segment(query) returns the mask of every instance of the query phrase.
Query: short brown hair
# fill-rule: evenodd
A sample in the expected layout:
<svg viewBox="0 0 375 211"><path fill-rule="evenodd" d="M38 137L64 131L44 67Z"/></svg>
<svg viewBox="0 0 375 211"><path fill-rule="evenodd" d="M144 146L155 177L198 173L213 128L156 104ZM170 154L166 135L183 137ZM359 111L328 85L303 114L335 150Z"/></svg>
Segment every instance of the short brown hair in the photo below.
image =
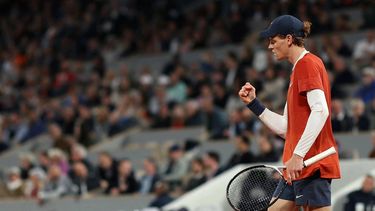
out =
<svg viewBox="0 0 375 211"><path fill-rule="evenodd" d="M293 40L292 44L296 45L301 47L304 46L304 39L309 35L311 31L311 27L312 23L308 21L304 21L303 24L304 24L303 33L304 31L304 36L302 37L296 37L296 36L292 34ZM287 36L285 35L276 35L279 37L283 39Z"/></svg>

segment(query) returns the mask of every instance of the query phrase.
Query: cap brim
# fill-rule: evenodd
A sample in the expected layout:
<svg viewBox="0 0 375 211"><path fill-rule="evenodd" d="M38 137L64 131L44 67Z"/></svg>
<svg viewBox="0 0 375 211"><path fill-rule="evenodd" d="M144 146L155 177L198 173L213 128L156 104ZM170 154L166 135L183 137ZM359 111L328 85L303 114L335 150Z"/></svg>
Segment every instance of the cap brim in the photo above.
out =
<svg viewBox="0 0 375 211"><path fill-rule="evenodd" d="M265 30L260 33L260 37L265 38L269 38L274 36L270 29L266 29L268 30Z"/></svg>

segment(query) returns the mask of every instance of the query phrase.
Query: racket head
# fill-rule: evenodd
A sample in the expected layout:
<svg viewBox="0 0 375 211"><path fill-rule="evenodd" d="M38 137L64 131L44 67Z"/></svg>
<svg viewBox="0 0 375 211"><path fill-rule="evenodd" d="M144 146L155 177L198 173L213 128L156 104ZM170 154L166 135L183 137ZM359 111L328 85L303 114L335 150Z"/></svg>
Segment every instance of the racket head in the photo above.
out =
<svg viewBox="0 0 375 211"><path fill-rule="evenodd" d="M274 203L276 202L282 192L285 188L287 184L281 172L277 167L265 165L259 165L255 166L252 166L244 169L235 175L230 181L227 186L226 195L228 202L233 209L238 211L259 210L265 210ZM280 182L282 186L285 182L285 187L281 186L278 190L278 193L275 193L275 191Z"/></svg>

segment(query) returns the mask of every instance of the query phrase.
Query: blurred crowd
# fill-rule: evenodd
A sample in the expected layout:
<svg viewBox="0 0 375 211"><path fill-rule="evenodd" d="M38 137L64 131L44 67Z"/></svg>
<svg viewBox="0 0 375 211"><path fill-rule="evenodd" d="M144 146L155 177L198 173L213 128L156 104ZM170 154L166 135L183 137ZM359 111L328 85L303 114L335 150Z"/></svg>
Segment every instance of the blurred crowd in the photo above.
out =
<svg viewBox="0 0 375 211"><path fill-rule="evenodd" d="M41 205L52 199L63 197L86 198L99 195L119 196L125 194L138 194L142 195L153 194L155 198L150 202L149 207L161 207L182 194L193 189L215 177L226 170L239 164L246 164L258 162L277 162L281 154L280 149L274 147L272 137L264 135L258 138L259 153L255 154L250 150L251 140L246 136L239 136L232 140L236 150L228 160L222 161L219 153L213 150L209 150L202 153L199 149L199 142L194 140L186 140L183 145L174 144L168 147L167 157L164 163L151 157L145 158L138 170L134 168L133 161L125 157L118 159L114 158L110 153L103 151L98 154L97 162L93 163L88 159L85 147L74 143L67 154L59 148L54 148L34 154L30 153L25 153L20 156L19 166L11 167L4 172L4 179L0 184L0 198L13 198L34 199Z"/></svg>
<svg viewBox="0 0 375 211"><path fill-rule="evenodd" d="M0 152L30 141L45 133L53 142L53 149L36 155L39 162L31 161L20 168L11 169L7 188L13 190L24 187L18 194L43 199L74 193L79 195L95 189L107 194L143 193L160 188L161 195L168 193L167 188L189 190L216 174L207 170L211 168L207 156L191 159L180 167L179 179L189 172L193 181L179 181L177 187L169 174L174 171L172 166L160 171L157 162L150 158L144 161L144 172L162 172L162 183L150 176L141 177L135 173L129 160L113 160L110 154L103 152L97 164L91 164L84 159L85 150L109 137L134 127L145 129L165 128L176 129L194 126L202 126L206 128L209 140L224 139L255 139L266 148L275 148L275 155L247 155L243 157L233 157L232 163L247 163L267 159L278 160L279 143L238 100L237 93L240 86L249 81L256 87L258 96L272 110L282 111L291 69L290 65L276 62L267 50L267 40L260 40L256 35L274 17L281 14L290 14L312 22L312 39L307 40L305 44L308 50L320 56L324 61L331 78L332 94L332 120L334 132L346 132L369 131L375 129L375 8L373 1L276 1L214 0L201 3L194 1L139 0L81 1L68 0L64 1L21 0L21 1L0 1L1 34L0 42ZM116 69L109 68L108 55L116 60L138 55L158 54L163 52L175 55L156 76L152 64L145 64L144 68L136 73L125 64ZM192 50L223 46L227 44L237 44L242 46L240 52L228 51L224 58L216 58L214 53L209 50L203 51L199 60L189 63L182 62L181 55ZM342 35L359 32L365 35L349 43ZM237 147L246 149L250 140L241 140ZM179 159L165 164L177 165ZM211 160L217 160L218 154L213 153ZM179 151L180 147L170 148L171 152Z"/></svg>

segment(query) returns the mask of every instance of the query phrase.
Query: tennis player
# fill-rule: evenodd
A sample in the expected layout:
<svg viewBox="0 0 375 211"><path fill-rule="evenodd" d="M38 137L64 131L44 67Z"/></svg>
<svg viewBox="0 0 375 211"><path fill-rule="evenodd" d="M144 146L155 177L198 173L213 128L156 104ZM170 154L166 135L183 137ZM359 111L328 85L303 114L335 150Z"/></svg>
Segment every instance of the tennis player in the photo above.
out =
<svg viewBox="0 0 375 211"><path fill-rule="evenodd" d="M329 79L322 60L304 48L304 39L310 34L311 22L303 22L295 17L288 15L284 15L276 18L265 31L261 32L261 36L269 39L268 47L278 60L287 60L293 65L284 113L280 115L269 110L256 98L256 89L250 83L246 83L239 92L240 98L255 115L274 132L285 138L283 159L286 169L283 173L289 184L275 204L271 206L268 210L297 210L302 206L304 210L325 211L331 209L331 180L340 178L340 172L339 161L337 153L326 158L306 168L303 168L303 161L333 146L337 148L333 135L330 118L330 109L331 103Z"/></svg>

